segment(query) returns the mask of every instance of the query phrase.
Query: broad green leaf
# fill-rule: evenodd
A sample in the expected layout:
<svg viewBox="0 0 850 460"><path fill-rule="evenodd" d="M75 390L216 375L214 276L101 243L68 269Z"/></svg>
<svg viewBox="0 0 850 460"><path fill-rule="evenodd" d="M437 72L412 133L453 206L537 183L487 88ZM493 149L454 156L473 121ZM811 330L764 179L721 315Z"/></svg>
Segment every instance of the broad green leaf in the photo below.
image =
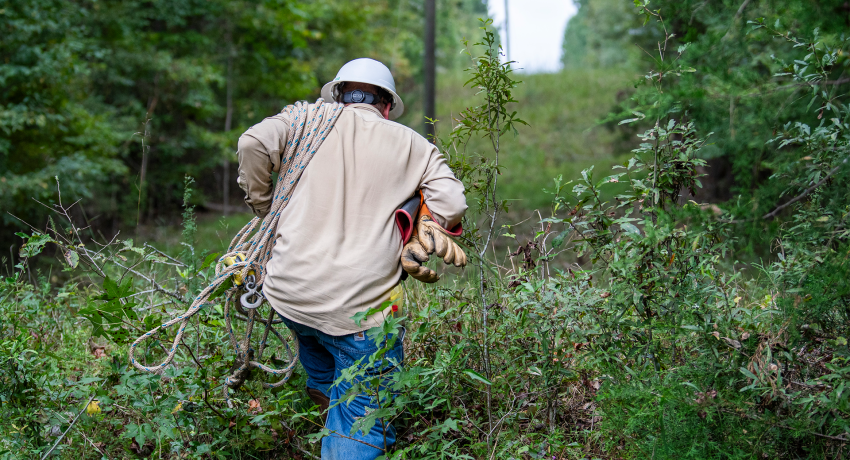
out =
<svg viewBox="0 0 850 460"><path fill-rule="evenodd" d="M108 276L104 278L103 287L109 299L119 298L119 288L117 284L111 277Z"/></svg>

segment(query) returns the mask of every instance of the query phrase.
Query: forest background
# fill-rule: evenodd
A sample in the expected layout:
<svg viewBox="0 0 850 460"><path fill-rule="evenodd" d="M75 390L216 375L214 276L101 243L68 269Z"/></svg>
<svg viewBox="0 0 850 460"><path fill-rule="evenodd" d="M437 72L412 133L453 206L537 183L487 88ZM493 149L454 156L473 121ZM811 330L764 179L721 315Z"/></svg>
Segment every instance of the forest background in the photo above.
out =
<svg viewBox="0 0 850 460"><path fill-rule="evenodd" d="M523 76L501 61L492 24L483 24L487 6L477 0L437 1L438 142L467 188L471 209L464 243L475 261L470 269L431 288L407 284L409 369L391 390L403 396L365 422L395 421L402 434L391 458L844 458L850 455L850 366L847 362L850 309L847 172L850 2L804 0L580 1L564 36L562 72ZM183 457L305 458L315 454L319 420L301 391L304 376L297 372L284 390L262 395L260 377L233 394L234 408L219 398L217 379L230 366L221 306L210 307L181 363L164 376L135 373L124 356L133 337L179 312L212 274L215 258L248 217L240 208L241 192L233 185L235 140L247 127L296 100L317 98L319 88L348 59L367 55L389 64L408 109L401 122L421 131L423 1L89 1L0 1L0 194L2 231L4 284L0 296L0 405L0 456L40 458L51 450L62 458ZM159 352L145 349L151 363Z"/></svg>

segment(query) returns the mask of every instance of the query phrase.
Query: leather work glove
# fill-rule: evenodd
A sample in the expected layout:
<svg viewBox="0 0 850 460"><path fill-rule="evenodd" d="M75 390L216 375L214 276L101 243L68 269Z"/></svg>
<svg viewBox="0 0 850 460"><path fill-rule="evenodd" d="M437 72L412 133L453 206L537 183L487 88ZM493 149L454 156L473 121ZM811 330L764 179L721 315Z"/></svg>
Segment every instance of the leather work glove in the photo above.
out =
<svg viewBox="0 0 850 460"><path fill-rule="evenodd" d="M421 215L417 223L417 228L418 238L422 246L428 254L434 254L443 259L445 264L453 264L457 267L464 267L468 261L465 253L462 248L453 241L446 230L436 222L433 219L430 215Z"/></svg>
<svg viewBox="0 0 850 460"><path fill-rule="evenodd" d="M419 240L418 235L414 235L403 248L401 258L401 264L404 271L414 278L425 283L433 283L439 280L439 276L436 272L425 266L423 264L431 258Z"/></svg>
<svg viewBox="0 0 850 460"><path fill-rule="evenodd" d="M439 280L439 274L427 267L422 265L430 259L430 254L434 254L443 259L446 264L452 264L458 267L464 267L468 261L464 250L452 240L450 235L459 236L462 230L458 225L458 230L450 232L444 229L433 219L427 207L423 202L416 220L414 232L407 244L403 248L401 258L402 267L409 275L418 280L427 283L433 283Z"/></svg>

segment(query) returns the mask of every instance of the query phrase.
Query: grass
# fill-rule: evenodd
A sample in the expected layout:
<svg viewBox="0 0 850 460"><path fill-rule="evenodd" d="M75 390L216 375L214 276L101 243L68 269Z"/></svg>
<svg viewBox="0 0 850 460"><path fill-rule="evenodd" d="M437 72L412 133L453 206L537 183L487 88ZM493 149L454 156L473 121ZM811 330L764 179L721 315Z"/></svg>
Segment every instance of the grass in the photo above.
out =
<svg viewBox="0 0 850 460"><path fill-rule="evenodd" d="M226 250L232 239L239 230L250 221L253 215L249 212L232 214L225 217L213 212L198 213L195 251L200 254L205 252L210 253L214 252L222 253ZM137 233L140 241L152 241L158 249L172 255L180 253L183 248L180 225L166 226L159 226L141 227Z"/></svg>

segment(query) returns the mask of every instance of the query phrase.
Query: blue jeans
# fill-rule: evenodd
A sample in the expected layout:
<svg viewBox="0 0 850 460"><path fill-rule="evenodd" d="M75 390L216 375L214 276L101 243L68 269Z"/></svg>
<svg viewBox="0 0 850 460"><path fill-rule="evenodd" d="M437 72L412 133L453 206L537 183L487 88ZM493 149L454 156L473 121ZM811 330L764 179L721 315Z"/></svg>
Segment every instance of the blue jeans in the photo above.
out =
<svg viewBox="0 0 850 460"><path fill-rule="evenodd" d="M365 332L340 336L331 336L313 328L282 317L284 322L294 333L299 343L300 361L307 374L307 387L319 390L331 399L325 427L331 431L330 435L322 439L321 458L325 460L372 460L385 454L384 448L395 444L396 434L394 427L387 421L378 420L367 434L360 431L350 433L355 420L365 415L366 411L378 408L376 397L361 393L349 403L344 401L334 407L336 401L342 398L354 382L345 380L333 387L333 381L341 376L341 371L349 367L362 358L365 366L370 356L378 350L377 345ZM382 374L381 382L387 382L398 369L390 360L401 365L404 355L402 343L405 334L403 329L401 335L396 341L393 348L386 353L383 360L368 369L365 378L378 374Z"/></svg>

